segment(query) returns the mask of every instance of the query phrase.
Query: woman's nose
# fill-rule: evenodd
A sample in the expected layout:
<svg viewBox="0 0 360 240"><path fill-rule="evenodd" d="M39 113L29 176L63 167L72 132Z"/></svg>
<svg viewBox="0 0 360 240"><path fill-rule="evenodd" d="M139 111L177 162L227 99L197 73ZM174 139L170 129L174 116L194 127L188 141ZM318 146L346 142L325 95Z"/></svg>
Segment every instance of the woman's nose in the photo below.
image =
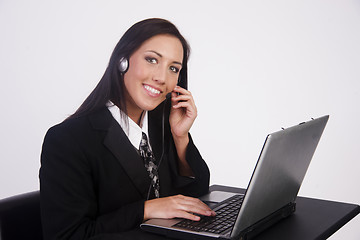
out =
<svg viewBox="0 0 360 240"><path fill-rule="evenodd" d="M165 68L160 66L159 67L158 66L154 72L153 79L153 80L159 83L160 84L164 84L166 81L167 73Z"/></svg>

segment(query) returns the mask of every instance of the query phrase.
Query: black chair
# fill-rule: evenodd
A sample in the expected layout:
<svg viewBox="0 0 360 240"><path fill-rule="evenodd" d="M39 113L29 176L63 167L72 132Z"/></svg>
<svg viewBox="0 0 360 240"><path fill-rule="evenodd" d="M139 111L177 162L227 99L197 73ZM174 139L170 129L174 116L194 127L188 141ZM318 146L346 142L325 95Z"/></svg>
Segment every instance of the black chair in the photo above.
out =
<svg viewBox="0 0 360 240"><path fill-rule="evenodd" d="M41 192L37 191L27 193L18 195L0 200L0 239L3 240L31 239L38 240L43 240L42 231L40 211L40 193Z"/></svg>

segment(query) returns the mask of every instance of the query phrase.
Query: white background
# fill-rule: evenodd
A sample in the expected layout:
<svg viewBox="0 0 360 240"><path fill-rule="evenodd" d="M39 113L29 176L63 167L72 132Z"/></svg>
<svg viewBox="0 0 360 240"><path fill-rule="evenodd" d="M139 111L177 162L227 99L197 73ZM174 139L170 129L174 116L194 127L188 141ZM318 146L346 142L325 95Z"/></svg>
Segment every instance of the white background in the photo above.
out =
<svg viewBox="0 0 360 240"><path fill-rule="evenodd" d="M299 195L360 204L360 165L358 156L360 123L360 0L331 0L213 1L114 1L65 0L61 1L45 0L0 0L0 124L0 198L39 189L38 180L39 159L42 141L47 129L73 113L99 81L106 67L113 48L126 29L136 22L145 18L158 17L169 19L177 25L192 47L189 70L189 87L195 98L198 109L198 117L191 131L195 142L211 170L211 183L242 187L246 187L264 140L266 134L311 118L330 114L330 118L301 189ZM331 237L331 239L360 239L360 217L357 217Z"/></svg>

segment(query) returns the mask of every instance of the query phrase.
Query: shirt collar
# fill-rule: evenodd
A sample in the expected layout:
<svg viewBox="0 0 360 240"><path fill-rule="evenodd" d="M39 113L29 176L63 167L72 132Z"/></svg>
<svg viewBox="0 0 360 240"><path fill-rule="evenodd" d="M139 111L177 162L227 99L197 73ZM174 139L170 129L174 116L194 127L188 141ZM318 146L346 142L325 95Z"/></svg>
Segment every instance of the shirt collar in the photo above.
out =
<svg viewBox="0 0 360 240"><path fill-rule="evenodd" d="M127 117L125 119L121 117L121 112L122 112L116 105L109 101L107 105L108 110L109 110L114 118L119 124L127 136L129 140L136 149L139 149L140 144L142 137L142 132L144 132L147 136L149 141L148 132L148 111L144 111L142 115L141 123L141 127L135 123L132 119L125 114L123 114Z"/></svg>

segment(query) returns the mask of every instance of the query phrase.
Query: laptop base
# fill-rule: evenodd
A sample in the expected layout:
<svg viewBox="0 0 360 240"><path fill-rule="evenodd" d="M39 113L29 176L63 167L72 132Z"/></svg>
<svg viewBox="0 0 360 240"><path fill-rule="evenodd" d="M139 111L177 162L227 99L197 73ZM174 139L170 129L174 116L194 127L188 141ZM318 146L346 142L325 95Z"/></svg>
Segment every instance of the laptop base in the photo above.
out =
<svg viewBox="0 0 360 240"><path fill-rule="evenodd" d="M280 209L261 220L245 230L241 231L239 235L231 238L230 233L225 235L220 235L215 234L198 232L186 230L177 229L174 232L174 228L160 227L155 225L149 224L141 224L141 229L147 231L158 234L167 236L168 237L178 239L204 240L214 239L230 240L250 240L265 230L279 221L289 216L296 211L296 203L289 203L289 204Z"/></svg>

